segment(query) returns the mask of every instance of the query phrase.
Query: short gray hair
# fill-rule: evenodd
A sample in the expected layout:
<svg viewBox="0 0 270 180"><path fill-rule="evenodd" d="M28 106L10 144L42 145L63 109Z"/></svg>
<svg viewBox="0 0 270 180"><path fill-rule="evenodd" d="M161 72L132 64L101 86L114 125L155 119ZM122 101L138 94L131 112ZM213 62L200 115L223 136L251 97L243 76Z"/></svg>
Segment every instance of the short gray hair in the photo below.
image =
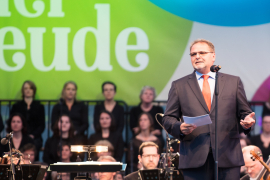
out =
<svg viewBox="0 0 270 180"><path fill-rule="evenodd" d="M144 86L141 90L140 95L140 99L142 95L147 89L148 91L148 89L152 91L154 95L154 100L156 97L156 91L154 87L148 86Z"/></svg>

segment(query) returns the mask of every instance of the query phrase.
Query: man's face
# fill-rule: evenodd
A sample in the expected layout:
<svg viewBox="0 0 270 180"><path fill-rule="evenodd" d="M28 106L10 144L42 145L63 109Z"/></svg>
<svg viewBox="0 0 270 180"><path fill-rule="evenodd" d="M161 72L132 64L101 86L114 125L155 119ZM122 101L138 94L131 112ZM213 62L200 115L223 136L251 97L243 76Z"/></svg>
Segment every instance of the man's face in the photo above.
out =
<svg viewBox="0 0 270 180"><path fill-rule="evenodd" d="M196 55L191 56L191 59L192 65L194 68L194 69L203 74L208 74L206 73L210 72L210 67L214 64L215 60L215 53L211 49L208 45L208 44L201 42L194 44L191 49L190 54L197 53ZM212 52L214 53L207 53L203 54L203 52ZM201 52L201 54L199 53L197 52Z"/></svg>
<svg viewBox="0 0 270 180"><path fill-rule="evenodd" d="M113 180L114 175L117 173L113 172L99 172L99 180ZM104 159L98 162L113 162L107 159Z"/></svg>
<svg viewBox="0 0 270 180"><path fill-rule="evenodd" d="M143 169L153 169L157 168L159 160L160 155L158 154L157 149L155 146L151 146L147 147L144 147L142 151L143 153L141 157L139 154L138 158L143 167Z"/></svg>
<svg viewBox="0 0 270 180"><path fill-rule="evenodd" d="M251 178L256 178L261 170L263 166L262 165L258 160L253 161L251 158L251 155L249 153L245 153L244 156L245 166L247 170L247 172ZM261 159L262 161L262 158Z"/></svg>

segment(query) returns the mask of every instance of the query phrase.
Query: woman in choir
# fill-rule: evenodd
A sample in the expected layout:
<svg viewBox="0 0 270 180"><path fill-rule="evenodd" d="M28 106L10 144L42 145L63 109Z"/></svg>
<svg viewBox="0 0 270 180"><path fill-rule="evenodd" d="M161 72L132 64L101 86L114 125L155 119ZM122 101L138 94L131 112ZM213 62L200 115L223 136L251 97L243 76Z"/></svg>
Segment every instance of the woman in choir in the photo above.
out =
<svg viewBox="0 0 270 180"><path fill-rule="evenodd" d="M100 112L99 119L99 123L97 124L96 133L91 135L88 142L89 145L93 145L98 141L103 140L107 140L113 145L114 149L114 156L113 156L117 161L121 161L124 151L124 144L121 132L115 131L115 128L114 119L113 114L105 110L104 110Z"/></svg>
<svg viewBox="0 0 270 180"><path fill-rule="evenodd" d="M74 145L83 145L84 143L82 139L80 138L75 137L74 132L74 127L72 122L69 116L67 115L63 115L59 117L54 126L53 131L54 132L52 137L51 137L46 141L43 155L43 161L47 163L48 164L59 162L61 158L58 156L57 152L59 151L62 152L58 149L62 147L60 144L65 144L63 143ZM76 155L74 152L71 160L74 161L76 160Z"/></svg>
<svg viewBox="0 0 270 180"><path fill-rule="evenodd" d="M57 119L58 120L60 115L65 114L69 115L73 123L75 131L74 130L74 135L84 135L85 130L87 130L89 124L88 123L88 110L86 105L82 102L77 101L76 98L77 88L78 90L76 83L72 81L69 81L64 84L64 86L62 90L62 97L60 100L60 102L53 107L52 116L51 121L52 119L51 127L52 129Z"/></svg>
<svg viewBox="0 0 270 180"><path fill-rule="evenodd" d="M112 82L107 81L102 84L102 92L105 99L105 100L95 106L94 113L94 126L96 131L99 121L99 117L100 111L105 110L106 110L112 113L115 119L116 130L121 133L123 131L124 125L124 108L120 105L114 100L114 97L116 93L116 85Z"/></svg>
<svg viewBox="0 0 270 180"><path fill-rule="evenodd" d="M155 115L158 113L163 113L163 109L159 106L156 106L152 104L156 96L156 93L154 88L149 86L144 86L141 91L140 96L141 101L139 105L135 107L132 108L130 112L130 127L133 132L133 134L134 136L139 133L138 120L141 113L145 112L149 113L152 117L152 119L155 119ZM153 131L151 131L151 134L158 136L161 136L161 132L162 128L155 120L154 122Z"/></svg>
<svg viewBox="0 0 270 180"><path fill-rule="evenodd" d="M7 133L13 132L13 136L11 140L11 148L18 150L24 146L25 144L30 143L34 144L34 142L32 138L27 134L27 129L26 122L23 116L19 113L13 113L7 121L7 130L6 128ZM9 152L9 145L8 143L4 145L1 144L0 147L0 156L2 156L3 152Z"/></svg>
<svg viewBox="0 0 270 180"><path fill-rule="evenodd" d="M33 139L37 150L37 154L36 161L38 158L38 153L42 146L43 141L42 138L42 134L45 128L45 116L44 107L40 102L35 100L36 91L37 91L36 85L32 81L28 80L23 83L21 90L22 96L22 100L13 105L11 111L10 110L10 115L15 113L19 113L23 115L23 116L26 120L26 124L29 136Z"/></svg>
<svg viewBox="0 0 270 180"><path fill-rule="evenodd" d="M138 133L132 140L129 146L128 156L127 160L127 164L133 163L133 171L135 171L139 169L140 168L138 162L138 154L140 145L144 142L150 141L156 143L159 147L159 151L160 149L159 155L162 151L163 147L162 148L162 144L160 141L156 136L151 133L154 129L153 130L153 125L154 123L151 114L143 112L143 113L140 114L138 119Z"/></svg>

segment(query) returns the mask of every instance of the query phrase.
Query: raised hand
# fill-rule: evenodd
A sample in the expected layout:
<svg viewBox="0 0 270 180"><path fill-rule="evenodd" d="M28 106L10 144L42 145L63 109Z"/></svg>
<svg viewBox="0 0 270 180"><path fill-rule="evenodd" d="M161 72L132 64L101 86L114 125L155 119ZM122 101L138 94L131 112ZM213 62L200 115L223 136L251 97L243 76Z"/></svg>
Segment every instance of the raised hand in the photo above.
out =
<svg viewBox="0 0 270 180"><path fill-rule="evenodd" d="M240 122L241 126L245 129L249 129L255 122L254 118L253 118L255 115L255 113L254 112L250 113L250 114L246 116L244 120L241 119Z"/></svg>

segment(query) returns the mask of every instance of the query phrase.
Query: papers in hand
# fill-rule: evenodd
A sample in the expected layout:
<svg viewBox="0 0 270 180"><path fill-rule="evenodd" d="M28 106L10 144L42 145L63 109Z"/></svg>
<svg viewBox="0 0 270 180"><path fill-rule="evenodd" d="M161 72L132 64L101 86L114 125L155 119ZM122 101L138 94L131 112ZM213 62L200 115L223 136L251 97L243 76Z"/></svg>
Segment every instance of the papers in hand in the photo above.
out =
<svg viewBox="0 0 270 180"><path fill-rule="evenodd" d="M187 124L193 124L197 126L197 127L199 126L208 125L206 124L211 124L212 122L210 118L209 114L207 114L205 115L193 117L183 116L184 122Z"/></svg>

